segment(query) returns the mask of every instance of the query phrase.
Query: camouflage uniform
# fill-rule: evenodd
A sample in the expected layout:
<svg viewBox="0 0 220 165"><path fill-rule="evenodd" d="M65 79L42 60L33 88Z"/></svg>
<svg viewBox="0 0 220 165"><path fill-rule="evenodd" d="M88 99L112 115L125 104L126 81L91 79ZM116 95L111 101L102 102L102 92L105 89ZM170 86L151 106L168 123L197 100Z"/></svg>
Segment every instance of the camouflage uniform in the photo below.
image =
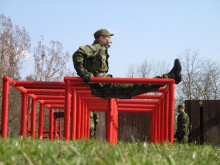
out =
<svg viewBox="0 0 220 165"><path fill-rule="evenodd" d="M112 77L111 75L105 74L107 73L109 68L108 63L108 59L109 57L107 49L105 46L99 43L95 40L93 44L92 45L88 45L82 46L73 54L73 63L78 75L82 77L83 74L88 74L92 77ZM105 99L112 98L122 98L120 99L130 98L133 96L149 92L156 90L162 86L162 85L139 84L111 84L97 83L95 84L89 84L93 95L97 97L101 97ZM165 76L167 75L163 75L164 78L169 78Z"/></svg>
<svg viewBox="0 0 220 165"><path fill-rule="evenodd" d="M183 111L179 111L180 114L178 115L177 122L177 130L175 134L175 138L176 138L178 142L182 143L186 143L188 142L189 128L189 118L187 114L188 113L186 113Z"/></svg>
<svg viewBox="0 0 220 165"><path fill-rule="evenodd" d="M96 131L98 122L97 117L97 113L95 112L90 112L90 137L93 137L93 139L96 135Z"/></svg>

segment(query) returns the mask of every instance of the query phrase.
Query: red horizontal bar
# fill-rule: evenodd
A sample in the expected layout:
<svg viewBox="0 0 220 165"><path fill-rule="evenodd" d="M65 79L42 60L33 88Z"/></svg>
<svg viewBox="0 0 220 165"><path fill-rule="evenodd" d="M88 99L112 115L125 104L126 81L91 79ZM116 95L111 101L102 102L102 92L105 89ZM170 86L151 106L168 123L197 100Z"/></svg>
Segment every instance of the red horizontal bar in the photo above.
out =
<svg viewBox="0 0 220 165"><path fill-rule="evenodd" d="M47 95L36 95L36 99L42 100L40 99L47 100L51 99L56 100L64 100L65 98L65 96L61 96Z"/></svg>
<svg viewBox="0 0 220 165"><path fill-rule="evenodd" d="M37 101L41 101L45 104L64 104L65 102L65 100L39 100Z"/></svg>
<svg viewBox="0 0 220 165"><path fill-rule="evenodd" d="M116 102L116 103L121 104L126 104L124 103L129 104L127 103L136 104L157 104L158 102L159 101L145 100L121 100L117 99Z"/></svg>
<svg viewBox="0 0 220 165"><path fill-rule="evenodd" d="M65 105L55 105L45 104L45 106L49 107L47 108L60 109L64 109L65 107Z"/></svg>
<svg viewBox="0 0 220 165"><path fill-rule="evenodd" d="M140 104L142 105L136 104L119 104L118 107L121 108L155 108L155 105L146 105Z"/></svg>
<svg viewBox="0 0 220 165"><path fill-rule="evenodd" d="M14 86L23 86L28 87L26 86L31 87L65 87L65 82L56 82L40 81L14 81Z"/></svg>
<svg viewBox="0 0 220 165"><path fill-rule="evenodd" d="M88 110L91 111L103 112L107 112L108 110L108 108L92 108L88 107Z"/></svg>
<svg viewBox="0 0 220 165"><path fill-rule="evenodd" d="M118 108L118 111L121 112L133 112L138 113L136 112L140 113L139 112L143 113L148 112L153 112L154 110L153 109L139 108L134 108L136 109L132 108Z"/></svg>
<svg viewBox="0 0 220 165"><path fill-rule="evenodd" d="M144 94L140 94L142 95L134 96L133 95L132 99L161 99L162 95L154 95Z"/></svg>
<svg viewBox="0 0 220 165"><path fill-rule="evenodd" d="M124 83L122 84L126 83L130 83L145 84L166 84L173 83L176 81L173 79L168 79L152 78L114 78L98 77L92 77L90 83ZM69 80L73 82L82 82L82 78L78 77L65 77L64 80L65 81Z"/></svg>
<svg viewBox="0 0 220 165"><path fill-rule="evenodd" d="M27 89L27 94L64 94L65 92L65 90L53 89Z"/></svg>

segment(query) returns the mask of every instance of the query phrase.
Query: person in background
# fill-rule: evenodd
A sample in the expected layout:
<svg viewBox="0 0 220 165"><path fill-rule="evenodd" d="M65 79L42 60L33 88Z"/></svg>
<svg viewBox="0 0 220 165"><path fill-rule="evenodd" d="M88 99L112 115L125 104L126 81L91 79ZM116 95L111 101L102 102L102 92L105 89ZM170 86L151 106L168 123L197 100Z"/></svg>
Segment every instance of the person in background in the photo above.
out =
<svg viewBox="0 0 220 165"><path fill-rule="evenodd" d="M177 118L177 129L174 137L176 138L177 142L182 143L186 143L188 142L189 130L190 132L189 118L187 114L184 110L184 106L182 105L178 105L178 110L179 114Z"/></svg>

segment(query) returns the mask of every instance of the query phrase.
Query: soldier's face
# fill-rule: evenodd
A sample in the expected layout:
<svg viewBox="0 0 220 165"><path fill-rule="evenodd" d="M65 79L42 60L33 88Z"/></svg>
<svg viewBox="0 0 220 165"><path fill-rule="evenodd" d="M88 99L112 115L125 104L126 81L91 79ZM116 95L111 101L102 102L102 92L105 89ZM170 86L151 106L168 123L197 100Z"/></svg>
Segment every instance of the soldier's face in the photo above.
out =
<svg viewBox="0 0 220 165"><path fill-rule="evenodd" d="M182 112L183 108L178 108L178 111L181 112Z"/></svg>
<svg viewBox="0 0 220 165"><path fill-rule="evenodd" d="M106 36L101 36L100 39L100 43L104 45L108 48L110 47L112 43L111 36L108 36L104 37Z"/></svg>

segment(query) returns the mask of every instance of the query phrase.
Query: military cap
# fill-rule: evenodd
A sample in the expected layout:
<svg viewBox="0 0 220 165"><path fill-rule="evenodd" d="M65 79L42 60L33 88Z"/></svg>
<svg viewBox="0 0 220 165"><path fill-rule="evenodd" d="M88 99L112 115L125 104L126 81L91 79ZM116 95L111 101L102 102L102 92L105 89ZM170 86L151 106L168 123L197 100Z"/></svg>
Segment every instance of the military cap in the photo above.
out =
<svg viewBox="0 0 220 165"><path fill-rule="evenodd" d="M178 108L184 108L184 105L180 104L182 105L178 105Z"/></svg>
<svg viewBox="0 0 220 165"><path fill-rule="evenodd" d="M101 36L111 36L115 35L111 33L107 30L105 29L101 29L97 31L94 33L95 40L96 39L97 39Z"/></svg>

